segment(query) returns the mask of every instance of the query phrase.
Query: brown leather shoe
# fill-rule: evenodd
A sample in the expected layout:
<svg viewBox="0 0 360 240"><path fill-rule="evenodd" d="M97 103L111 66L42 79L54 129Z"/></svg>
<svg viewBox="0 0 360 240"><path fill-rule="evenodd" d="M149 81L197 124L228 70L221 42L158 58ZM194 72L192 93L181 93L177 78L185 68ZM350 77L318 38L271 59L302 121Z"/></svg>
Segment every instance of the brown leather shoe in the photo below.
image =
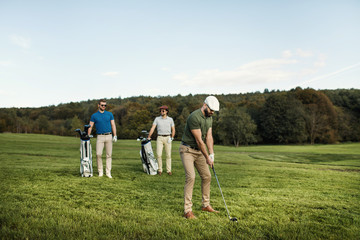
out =
<svg viewBox="0 0 360 240"><path fill-rule="evenodd" d="M158 171L158 175L161 176L162 174L162 172Z"/></svg>
<svg viewBox="0 0 360 240"><path fill-rule="evenodd" d="M219 211L215 210L209 205L207 207L203 207L202 210L203 211L212 212L219 213Z"/></svg>
<svg viewBox="0 0 360 240"><path fill-rule="evenodd" d="M171 176L172 174L172 172L168 172L168 175Z"/></svg>
<svg viewBox="0 0 360 240"><path fill-rule="evenodd" d="M186 213L185 212L184 217L187 219L196 219L196 218L192 211L190 211Z"/></svg>

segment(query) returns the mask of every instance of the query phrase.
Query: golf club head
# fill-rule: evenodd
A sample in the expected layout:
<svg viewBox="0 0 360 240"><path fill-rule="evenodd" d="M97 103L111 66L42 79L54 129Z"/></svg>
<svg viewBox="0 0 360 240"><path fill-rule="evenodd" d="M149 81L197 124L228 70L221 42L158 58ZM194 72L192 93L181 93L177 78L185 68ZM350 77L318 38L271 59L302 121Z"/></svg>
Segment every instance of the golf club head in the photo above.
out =
<svg viewBox="0 0 360 240"><path fill-rule="evenodd" d="M230 221L235 222L237 222L238 221L236 217L232 217L231 219L230 217Z"/></svg>
<svg viewBox="0 0 360 240"><path fill-rule="evenodd" d="M84 133L85 131L87 135L88 130L90 127L90 125L84 125Z"/></svg>
<svg viewBox="0 0 360 240"><path fill-rule="evenodd" d="M141 133L141 137L143 138L147 138L149 134L150 133L146 130L142 130Z"/></svg>
<svg viewBox="0 0 360 240"><path fill-rule="evenodd" d="M78 132L81 137L81 130L80 129L76 129L75 132Z"/></svg>

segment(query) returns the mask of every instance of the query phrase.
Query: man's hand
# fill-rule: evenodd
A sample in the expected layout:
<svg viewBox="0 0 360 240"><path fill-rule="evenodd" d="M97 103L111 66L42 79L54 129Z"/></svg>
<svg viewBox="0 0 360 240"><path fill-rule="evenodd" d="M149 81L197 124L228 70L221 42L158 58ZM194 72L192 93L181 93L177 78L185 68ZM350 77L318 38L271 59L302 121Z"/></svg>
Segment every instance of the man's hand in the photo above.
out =
<svg viewBox="0 0 360 240"><path fill-rule="evenodd" d="M174 138L170 137L169 136L168 143L170 143L174 140L172 139Z"/></svg>
<svg viewBox="0 0 360 240"><path fill-rule="evenodd" d="M112 141L115 142L117 142L117 136L113 136L113 137Z"/></svg>
<svg viewBox="0 0 360 240"><path fill-rule="evenodd" d="M211 169L213 167L214 163L213 159L210 157L210 154L206 160L207 163L210 167L211 165Z"/></svg>
<svg viewBox="0 0 360 240"><path fill-rule="evenodd" d="M214 153L213 153L209 155L209 156L211 160L213 164L214 162Z"/></svg>

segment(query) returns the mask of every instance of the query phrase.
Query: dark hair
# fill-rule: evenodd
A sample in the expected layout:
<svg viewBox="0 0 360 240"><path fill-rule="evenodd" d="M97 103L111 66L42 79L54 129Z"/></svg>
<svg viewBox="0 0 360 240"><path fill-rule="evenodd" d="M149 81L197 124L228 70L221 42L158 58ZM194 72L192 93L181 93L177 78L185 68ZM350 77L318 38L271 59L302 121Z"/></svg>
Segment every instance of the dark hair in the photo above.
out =
<svg viewBox="0 0 360 240"><path fill-rule="evenodd" d="M106 104L106 99L100 99L98 103L99 105L101 102L105 102Z"/></svg>

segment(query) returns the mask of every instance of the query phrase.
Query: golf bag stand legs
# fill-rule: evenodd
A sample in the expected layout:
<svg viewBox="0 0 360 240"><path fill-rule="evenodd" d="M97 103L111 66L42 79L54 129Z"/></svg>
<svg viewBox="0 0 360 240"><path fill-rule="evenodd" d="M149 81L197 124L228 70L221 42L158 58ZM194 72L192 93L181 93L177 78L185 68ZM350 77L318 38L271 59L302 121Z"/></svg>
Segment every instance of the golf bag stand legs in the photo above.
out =
<svg viewBox="0 0 360 240"><path fill-rule="evenodd" d="M81 154L80 161L80 173L82 177L91 177L93 176L92 159L92 150L90 142L90 140L81 140L80 149L80 156Z"/></svg>

